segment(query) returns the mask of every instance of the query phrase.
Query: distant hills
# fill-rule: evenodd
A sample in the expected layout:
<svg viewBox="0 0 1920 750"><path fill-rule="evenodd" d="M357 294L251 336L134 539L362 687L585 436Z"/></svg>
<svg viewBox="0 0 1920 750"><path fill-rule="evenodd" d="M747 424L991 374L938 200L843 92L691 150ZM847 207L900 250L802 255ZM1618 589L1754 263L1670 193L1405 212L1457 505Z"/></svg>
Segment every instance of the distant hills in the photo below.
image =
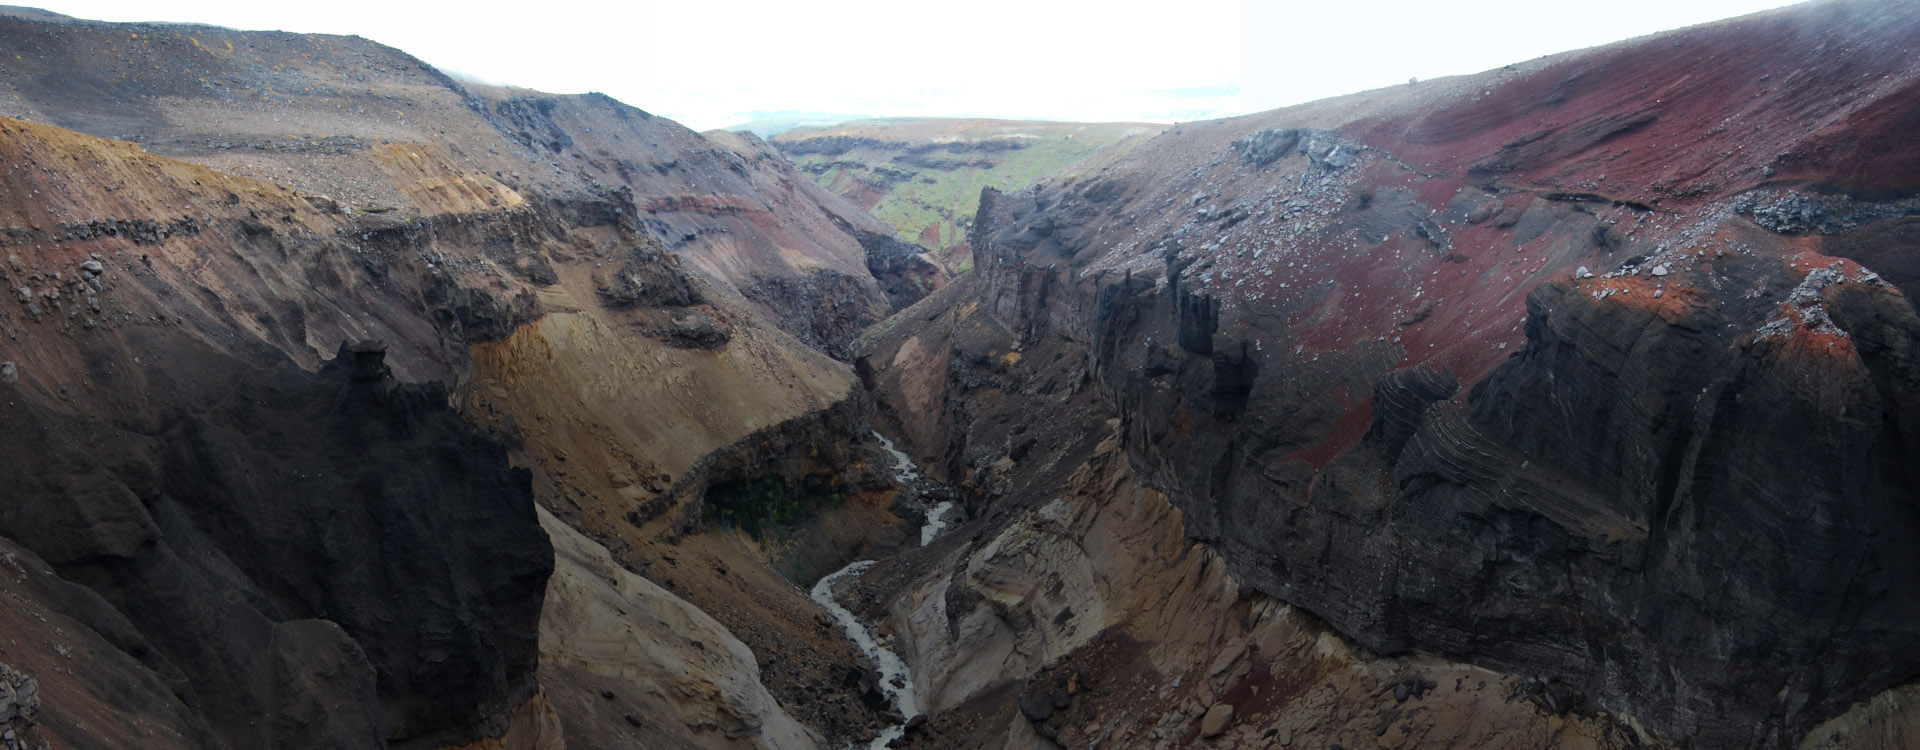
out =
<svg viewBox="0 0 1920 750"><path fill-rule="evenodd" d="M877 119L870 115L800 111L754 111L746 113L746 121L717 129L732 132L748 132L765 139L802 127L828 127L852 121Z"/></svg>
<svg viewBox="0 0 1920 750"><path fill-rule="evenodd" d="M1017 190L1112 147L1128 148L1170 126L1148 123L1086 123L976 119L893 118L859 120L828 126L803 127L774 135L770 141L805 173L898 229L901 236L931 249L950 251L940 254L957 271L966 265L966 236L982 188Z"/></svg>

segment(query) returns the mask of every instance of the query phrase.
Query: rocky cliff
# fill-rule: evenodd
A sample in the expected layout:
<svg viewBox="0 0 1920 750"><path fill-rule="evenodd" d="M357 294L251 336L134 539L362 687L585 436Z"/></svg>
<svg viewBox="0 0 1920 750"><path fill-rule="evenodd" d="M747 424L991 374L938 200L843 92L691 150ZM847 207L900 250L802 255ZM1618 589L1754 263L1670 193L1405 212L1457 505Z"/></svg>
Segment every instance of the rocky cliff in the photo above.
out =
<svg viewBox="0 0 1920 750"><path fill-rule="evenodd" d="M1236 584L1309 612L1350 642L1380 655L1437 655L1519 676L1548 716L1629 718L1635 740L1722 747L1795 745L1817 724L1920 674L1905 644L1916 637L1913 536L1916 319L1904 269L1917 179L1895 134L1909 129L1919 15L1911 4L1812 4L1458 78L1387 89L1232 120L1184 124L1092 171L981 199L972 241L979 275L922 304L867 352L865 370L920 455L966 489L985 535L972 540L969 577L1023 508L1043 508L1062 468L1080 465L1069 414L1096 408L1118 420L1118 444L1144 485L1167 494L1191 543L1217 551ZM1059 612L1053 626L995 607L1010 629L1044 639L1082 612ZM1027 697L1060 674L1021 664L976 686L1011 677ZM1128 638L1176 638L1122 616ZM1771 49L1765 66L1738 64L1733 49ZM1036 730L1051 718L1019 706Z"/></svg>

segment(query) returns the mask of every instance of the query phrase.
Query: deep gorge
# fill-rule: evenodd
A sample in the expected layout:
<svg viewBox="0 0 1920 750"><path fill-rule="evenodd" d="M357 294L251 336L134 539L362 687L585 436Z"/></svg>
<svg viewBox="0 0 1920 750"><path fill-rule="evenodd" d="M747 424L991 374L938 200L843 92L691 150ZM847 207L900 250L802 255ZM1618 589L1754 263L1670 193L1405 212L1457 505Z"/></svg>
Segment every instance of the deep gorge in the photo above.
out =
<svg viewBox="0 0 1920 750"><path fill-rule="evenodd" d="M113 24L0 8L0 315L0 740L7 747L716 747L1695 747L1898 748L1913 744L1920 610L1920 318L1909 295L1920 234L1920 161L1913 158L1920 14L1910 2L1822 1L1497 68L1225 119L1157 125L898 120L780 136L693 130L602 95L555 95L458 79L367 39L170 24ZM900 207L1005 167L1027 177L954 205Z"/></svg>

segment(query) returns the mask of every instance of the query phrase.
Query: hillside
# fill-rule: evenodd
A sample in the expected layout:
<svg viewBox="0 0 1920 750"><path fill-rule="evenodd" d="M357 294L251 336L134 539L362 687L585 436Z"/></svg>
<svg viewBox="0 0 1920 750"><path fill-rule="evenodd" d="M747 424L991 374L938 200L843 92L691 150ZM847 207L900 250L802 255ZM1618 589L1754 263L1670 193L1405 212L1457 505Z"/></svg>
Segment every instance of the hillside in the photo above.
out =
<svg viewBox="0 0 1920 750"><path fill-rule="evenodd" d="M129 746L131 737L166 736L187 747L434 746L556 730L583 747L671 736L694 746L744 738L783 748L871 734L885 708L864 702L852 647L813 626L814 607L755 552L714 534L678 544L709 486L750 470L810 476L821 495L866 492L859 447L790 458L791 445L861 412L855 377L833 354L894 304L868 269L870 244L886 264L885 225L816 186L763 147L720 143L606 98L463 86L400 52L358 38L0 16L0 116L8 310L1 314L9 454L0 537L59 584L27 593L48 648L3 660L39 678L38 731L61 746ZM850 555L891 520L880 494L817 512L879 518L880 529L826 533ZM686 573L655 570L647 584L577 584L588 568L644 569L658 554L684 561ZM619 645L620 632L676 632L677 641L640 653ZM88 657L69 672L50 660L70 650Z"/></svg>
<svg viewBox="0 0 1920 750"><path fill-rule="evenodd" d="M1829 1L1548 58L1468 77L1428 81L1227 120L1182 124L1097 168L982 197L971 241L978 270L920 304L862 350L887 417L920 459L972 495L973 543L867 574L894 622L976 622L975 629L916 628L906 644L946 680L922 747L982 741L981 727L1023 724L1065 746L1306 738L1310 746L1599 746L1792 747L1812 733L1835 746L1896 747L1911 721L1920 585L1915 516L1920 324L1912 300L1920 161L1910 157L1920 79L1920 5ZM1113 555L1146 533L1109 516L1167 515L1192 547ZM1449 660L1512 676L1503 694L1539 708L1515 712L1484 701L1495 676L1461 677ZM1322 624L1371 659L1301 645ZM995 640L1015 639L1017 655L978 666ZM1140 581L1201 575L1200 591ZM1181 567L1200 553L1224 566Z"/></svg>
<svg viewBox="0 0 1920 750"><path fill-rule="evenodd" d="M873 119L867 116L839 113L792 111L754 111L746 114L747 120L719 129L726 132L740 132L751 133L762 139L770 138L794 129L804 127L829 127L856 120Z"/></svg>
<svg viewBox="0 0 1920 750"><path fill-rule="evenodd" d="M0 33L17 59L0 85L0 114L139 144L152 153L199 163L227 173L270 180L366 214L422 218L513 209L516 200L587 201L614 199L637 207L642 231L763 311L804 342L836 346L886 312L888 304L865 273L865 251L855 232L884 232L886 228L763 153L736 152L673 123L597 95L557 97L530 91L460 84L401 52L356 38L234 31L212 27L44 21L0 16ZM803 288L843 288L831 304Z"/></svg>
<svg viewBox="0 0 1920 750"><path fill-rule="evenodd" d="M822 128L799 128L776 135L770 141L800 169L833 192L865 208L897 229L901 237L935 251L955 272L970 266L964 245L981 189L1016 190L1082 161L1105 148L1132 143L1162 131L1165 125L1137 123L1074 123L964 119L902 119L860 120Z"/></svg>

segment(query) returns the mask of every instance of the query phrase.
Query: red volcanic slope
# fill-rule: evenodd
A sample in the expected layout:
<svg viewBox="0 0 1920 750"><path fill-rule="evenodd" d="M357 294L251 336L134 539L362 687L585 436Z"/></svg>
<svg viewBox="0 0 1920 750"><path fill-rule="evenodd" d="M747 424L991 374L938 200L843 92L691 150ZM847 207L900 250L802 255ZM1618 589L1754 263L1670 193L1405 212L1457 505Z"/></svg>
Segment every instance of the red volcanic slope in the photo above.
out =
<svg viewBox="0 0 1920 750"><path fill-rule="evenodd" d="M1083 223L1096 227L1076 241L1080 276L1158 273L1170 248L1187 268L1180 284L1221 301L1221 332L1244 337L1267 356L1322 369L1391 354L1390 370L1437 364L1470 387L1521 347L1528 291L1586 266L1598 276L1636 260L1645 269L1667 263L1672 275L1621 277L1591 291L1621 303L1670 312L1714 279L1714 256L1806 252L1849 255L1821 238L1789 238L1759 230L1734 215L1734 198L1755 188L1842 190L1867 199L1920 192L1920 6L1913 4L1846 0L1759 15L1560 56L1474 76L1366 93L1232 120L1184 124L1090 175L1052 186L1056 190L1112 183L1134 186ZM1349 142L1354 165L1328 173L1294 155L1265 166L1249 163L1232 143L1264 129L1319 128ZM1363 433L1370 401L1359 393L1329 403L1328 442L1303 455L1317 465L1345 450ZM1832 260L1788 269L1800 276Z"/></svg>
<svg viewBox="0 0 1920 750"><path fill-rule="evenodd" d="M1920 84L1911 62L1920 58L1920 17L1908 3L1854 0L1760 14L1733 24L1714 24L1570 55L1538 72L1489 84L1481 93L1453 106L1354 123L1343 129L1372 145L1391 150L1422 171L1498 181L1510 185L1592 192L1664 207L1710 200L1771 180L1840 179L1839 188L1866 193L1912 192L1920 183Z"/></svg>
<svg viewBox="0 0 1920 750"><path fill-rule="evenodd" d="M984 279L944 317L916 316L903 335L936 337L949 324L954 377L908 388L970 393L1022 382L1021 399L1080 393L1042 375L1042 361L1086 362L1120 421L1131 465L1176 503L1190 538L1214 544L1242 581L1314 614L1378 652L1430 650L1555 681L1666 736L1709 747L1783 747L1856 702L1920 675L1913 533L1916 320L1910 294L1920 286L1920 3L1835 0L1558 56L1468 77L1428 81L1229 120L1184 124L1109 162L1022 192L984 197L974 244ZM946 407L913 393L923 421L966 433L934 441L946 465L979 483L1044 415ZM995 345L1026 353L1009 367L992 366ZM994 328L992 346L968 338Z"/></svg>

